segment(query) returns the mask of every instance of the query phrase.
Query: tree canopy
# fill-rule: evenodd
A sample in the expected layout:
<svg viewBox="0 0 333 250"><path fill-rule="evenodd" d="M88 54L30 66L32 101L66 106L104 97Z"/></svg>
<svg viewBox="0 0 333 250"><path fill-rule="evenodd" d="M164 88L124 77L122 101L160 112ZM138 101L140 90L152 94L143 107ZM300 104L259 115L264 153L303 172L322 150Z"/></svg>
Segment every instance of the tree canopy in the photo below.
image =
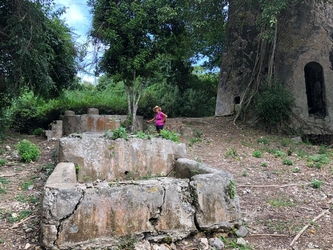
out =
<svg viewBox="0 0 333 250"><path fill-rule="evenodd" d="M63 11L54 12L52 8L53 6L53 0L3 0L0 4L0 95L0 105L3 107L9 104L13 97L17 96L21 93L22 89L32 90L36 93L48 97L53 97L58 96L62 89L69 87L72 83L77 72L76 67L76 54L75 43L72 41L71 32L64 22L59 19Z"/></svg>

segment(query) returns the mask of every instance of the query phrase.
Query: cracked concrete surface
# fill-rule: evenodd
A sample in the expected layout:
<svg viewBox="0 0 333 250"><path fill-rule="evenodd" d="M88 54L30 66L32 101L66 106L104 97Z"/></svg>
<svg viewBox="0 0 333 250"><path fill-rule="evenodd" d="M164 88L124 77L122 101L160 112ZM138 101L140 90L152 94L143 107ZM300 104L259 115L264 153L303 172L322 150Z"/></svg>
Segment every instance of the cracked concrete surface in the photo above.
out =
<svg viewBox="0 0 333 250"><path fill-rule="evenodd" d="M86 247L101 247L116 246L122 238L135 235L138 239L144 239L157 242L166 239L174 241L180 240L200 231L230 231L239 222L240 216L238 195L230 199L228 190L232 176L227 172L215 169L208 165L184 158L171 159L175 176L171 177L157 177L153 179L132 181L110 182L97 180L91 183L81 183L76 180L75 164L67 162L59 163L49 178L44 188L42 230L42 244L47 249L69 249Z"/></svg>

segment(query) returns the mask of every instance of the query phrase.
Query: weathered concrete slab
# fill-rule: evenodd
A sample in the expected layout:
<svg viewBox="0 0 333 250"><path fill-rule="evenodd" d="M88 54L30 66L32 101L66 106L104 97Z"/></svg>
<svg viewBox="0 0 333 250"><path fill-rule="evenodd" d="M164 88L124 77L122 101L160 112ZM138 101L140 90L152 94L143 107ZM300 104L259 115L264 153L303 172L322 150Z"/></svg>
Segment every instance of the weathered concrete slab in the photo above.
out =
<svg viewBox="0 0 333 250"><path fill-rule="evenodd" d="M42 206L42 244L47 249L73 249L102 246L117 246L122 239L134 236L138 239L144 239L156 242L166 239L174 241L183 239L194 233L201 231L220 231L227 232L239 224L240 217L239 200L237 194L231 199L229 190L232 177L229 173L185 158L181 158L176 161L174 170L182 175L187 172L190 177L182 179L165 177L147 180L118 182L99 182L84 184L77 183L75 176L75 165L71 163L59 163L49 178L44 189L44 194Z"/></svg>
<svg viewBox="0 0 333 250"><path fill-rule="evenodd" d="M112 139L102 138L97 133L95 138L90 132L88 137L84 133L81 138L61 138L59 142L59 162L72 162L78 167L78 182L91 182L97 180L103 180L108 181L132 179L144 178L154 176L165 176L172 170L174 159L186 156L186 149L185 145L160 138L153 138L150 140L145 140L136 138L111 140Z"/></svg>
<svg viewBox="0 0 333 250"><path fill-rule="evenodd" d="M234 225L240 218L240 212L239 199L237 195L234 196L230 194L230 188L234 188L232 175L226 171L214 168L212 166L192 160L184 158L180 158L175 163L175 169L174 167L175 176L179 178L190 178L190 184L195 200L196 218L197 224L200 230L217 230L227 231L232 229Z"/></svg>
<svg viewBox="0 0 333 250"><path fill-rule="evenodd" d="M74 182L70 184L75 167L70 163L62 163L57 165L56 169L49 178L44 190L42 229L42 244L47 248L71 249L72 247L84 244L90 244L93 239L94 244L113 245L117 244L117 240L122 237L134 234L138 236L157 241L167 237L173 240L182 239L197 231L194 221L195 211L192 206L189 184L189 180L185 180L170 178L159 178L155 180L145 180L134 182L109 184L105 182L88 186ZM63 176L64 183L59 176Z"/></svg>
<svg viewBox="0 0 333 250"><path fill-rule="evenodd" d="M65 112L63 116L61 116L62 122L63 131L63 135L67 136L73 133L96 132L104 132L108 130L114 130L120 128L122 123L126 122L128 118L126 115L100 115L98 109L90 108L87 114L78 115L73 111L69 110ZM136 129L143 131L143 116L136 116Z"/></svg>

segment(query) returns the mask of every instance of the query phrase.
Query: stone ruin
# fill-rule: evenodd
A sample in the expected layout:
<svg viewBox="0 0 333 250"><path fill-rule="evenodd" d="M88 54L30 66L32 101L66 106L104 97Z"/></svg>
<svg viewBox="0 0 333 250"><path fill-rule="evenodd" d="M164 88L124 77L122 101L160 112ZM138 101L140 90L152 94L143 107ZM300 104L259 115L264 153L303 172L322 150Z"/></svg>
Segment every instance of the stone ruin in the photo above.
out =
<svg viewBox="0 0 333 250"><path fill-rule="evenodd" d="M75 114L75 112L70 110L65 111L64 115L60 116L59 120L54 121L50 126L50 129L44 131L47 138L47 140L55 139L59 139L63 136L67 136L74 133L95 132L104 132L108 130L114 130L121 127L122 124L127 122L127 115L100 115L98 109L94 108L89 108L86 114ZM143 130L143 116L137 116L137 122L136 127L139 130Z"/></svg>
<svg viewBox="0 0 333 250"><path fill-rule="evenodd" d="M294 115L291 122L290 126L305 135L333 135L333 123L331 118L333 113L333 69L333 18L331 14L333 10L333 4L328 1L320 1L310 0L308 1L300 1L286 9L284 14L286 18L278 22L278 34L275 55L275 78L289 89L295 99L292 109ZM221 75L218 89L215 116L225 116L234 114L239 108L252 76L252 71L255 66L259 48L258 44L261 40L258 36L258 29L256 22L258 13L257 9L246 9L247 5L243 5L243 0L230 1L227 29L228 42L221 66ZM267 68L262 68L262 75L267 74ZM246 6L242 10L240 6Z"/></svg>
<svg viewBox="0 0 333 250"><path fill-rule="evenodd" d="M143 139L132 137L127 140L123 139L112 140L106 137L104 133L98 132L85 132L77 136L62 137L59 141L59 163L49 177L44 188L42 207L41 238L43 246L47 249L80 249L114 247L118 246L126 239L145 240L152 242L176 242L203 231L208 232L229 232L240 225L240 214L239 199L236 193L232 175L224 170L220 170L206 164L187 159L185 144L172 142L161 138Z"/></svg>

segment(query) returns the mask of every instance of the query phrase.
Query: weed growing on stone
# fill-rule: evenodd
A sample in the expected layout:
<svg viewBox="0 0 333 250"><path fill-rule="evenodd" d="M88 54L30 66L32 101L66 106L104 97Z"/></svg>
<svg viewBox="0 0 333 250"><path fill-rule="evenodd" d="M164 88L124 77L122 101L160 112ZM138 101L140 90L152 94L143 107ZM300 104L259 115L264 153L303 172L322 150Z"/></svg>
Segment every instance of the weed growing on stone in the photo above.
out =
<svg viewBox="0 0 333 250"><path fill-rule="evenodd" d="M147 133L140 131L138 131L134 134L138 137L136 138L143 139L147 139L149 140L153 138L153 135L148 132L150 131L145 132Z"/></svg>
<svg viewBox="0 0 333 250"><path fill-rule="evenodd" d="M252 156L258 158L262 158L262 152L259 150L255 150L252 154Z"/></svg>
<svg viewBox="0 0 333 250"><path fill-rule="evenodd" d="M76 176L77 174L78 176L81 166L79 165L75 165Z"/></svg>
<svg viewBox="0 0 333 250"><path fill-rule="evenodd" d="M236 190L235 182L232 180L231 179L229 185L228 189L230 198L233 199L235 198Z"/></svg>
<svg viewBox="0 0 333 250"><path fill-rule="evenodd" d="M175 142L179 142L179 137L177 133L175 132L170 131L166 130L161 130L160 135L162 138L170 140Z"/></svg>
<svg viewBox="0 0 333 250"><path fill-rule="evenodd" d="M23 140L19 142L16 146L18 153L24 162L31 162L36 160L39 159L41 153L37 146L28 140L24 139Z"/></svg>
<svg viewBox="0 0 333 250"><path fill-rule="evenodd" d="M268 167L268 164L265 162L260 165L263 167Z"/></svg>
<svg viewBox="0 0 333 250"><path fill-rule="evenodd" d="M127 140L128 139L128 135L125 127L121 127L119 128L114 130L113 133L112 137L110 137L114 140L120 138Z"/></svg>

